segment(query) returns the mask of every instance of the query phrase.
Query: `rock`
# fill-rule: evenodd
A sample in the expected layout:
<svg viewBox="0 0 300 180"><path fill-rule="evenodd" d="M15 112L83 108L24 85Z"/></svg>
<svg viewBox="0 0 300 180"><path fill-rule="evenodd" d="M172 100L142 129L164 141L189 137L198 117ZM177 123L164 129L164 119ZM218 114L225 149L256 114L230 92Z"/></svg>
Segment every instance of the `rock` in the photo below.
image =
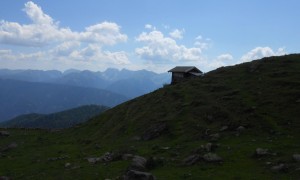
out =
<svg viewBox="0 0 300 180"><path fill-rule="evenodd" d="M185 165L188 166L196 164L201 158L200 155L196 154L192 154L194 155L191 155L185 158L185 160L184 158L182 162L184 166Z"/></svg>
<svg viewBox="0 0 300 180"><path fill-rule="evenodd" d="M156 180L156 177L151 174L152 173L137 171L133 170L129 170L124 177L124 180Z"/></svg>
<svg viewBox="0 0 300 180"><path fill-rule="evenodd" d="M218 146L218 145L211 143L208 143L202 147L208 152L211 152L215 150Z"/></svg>
<svg viewBox="0 0 300 180"><path fill-rule="evenodd" d="M71 163L67 162L69 163L65 163L65 168L69 168L71 165Z"/></svg>
<svg viewBox="0 0 300 180"><path fill-rule="evenodd" d="M300 154L293 154L293 159L298 162L300 162Z"/></svg>
<svg viewBox="0 0 300 180"><path fill-rule="evenodd" d="M140 170L144 170L146 169L147 159L141 156L137 156L137 155L133 157L131 165L131 169Z"/></svg>
<svg viewBox="0 0 300 180"><path fill-rule="evenodd" d="M18 147L18 144L14 142L12 143L11 143L5 147L1 150L3 152L8 151L14 149Z"/></svg>
<svg viewBox="0 0 300 180"><path fill-rule="evenodd" d="M122 160L129 160L133 159L134 155L132 154L123 154L122 156Z"/></svg>
<svg viewBox="0 0 300 180"><path fill-rule="evenodd" d="M235 130L238 131L240 133L244 131L245 131L246 128L242 126L240 126Z"/></svg>
<svg viewBox="0 0 300 180"><path fill-rule="evenodd" d="M227 126L222 126L220 130L218 131L222 131L220 132L228 130L229 127Z"/></svg>
<svg viewBox="0 0 300 180"><path fill-rule="evenodd" d="M114 154L109 152L107 152L102 156L100 157L101 161L105 162L109 162L114 160Z"/></svg>
<svg viewBox="0 0 300 180"><path fill-rule="evenodd" d="M204 155L203 154L203 159L208 162L219 162L223 160L223 159L216 154L212 153L208 153Z"/></svg>
<svg viewBox="0 0 300 180"><path fill-rule="evenodd" d="M0 137L3 136L10 136L10 133L7 131L0 131Z"/></svg>
<svg viewBox="0 0 300 180"><path fill-rule="evenodd" d="M271 167L271 170L277 172L284 172L288 170L288 166L284 164L281 164Z"/></svg>
<svg viewBox="0 0 300 180"><path fill-rule="evenodd" d="M159 124L155 124L151 126L146 130L142 136L142 140L151 140L156 138L160 136L164 133L167 132L168 128L167 124L165 123L157 123Z"/></svg>
<svg viewBox="0 0 300 180"><path fill-rule="evenodd" d="M257 148L255 152L255 155L259 157L262 156L269 155L268 149Z"/></svg>
<svg viewBox="0 0 300 180"><path fill-rule="evenodd" d="M211 141L217 141L220 137L219 133L217 133L209 135Z"/></svg>
<svg viewBox="0 0 300 180"><path fill-rule="evenodd" d="M101 161L101 158L99 157L90 157L92 158L87 158L88 162L92 164L95 164Z"/></svg>

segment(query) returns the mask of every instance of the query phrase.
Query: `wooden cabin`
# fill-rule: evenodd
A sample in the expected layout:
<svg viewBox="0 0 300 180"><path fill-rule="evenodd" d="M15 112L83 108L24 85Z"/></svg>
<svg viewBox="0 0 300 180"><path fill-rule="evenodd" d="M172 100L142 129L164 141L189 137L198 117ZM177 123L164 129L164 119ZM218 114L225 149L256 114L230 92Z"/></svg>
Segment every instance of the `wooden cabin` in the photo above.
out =
<svg viewBox="0 0 300 180"><path fill-rule="evenodd" d="M203 72L199 70L199 69L194 66L176 66L176 67L168 71L172 73L172 79L171 84L175 84L179 82L184 81L184 80L193 78L198 77L204 74L203 73Z"/></svg>

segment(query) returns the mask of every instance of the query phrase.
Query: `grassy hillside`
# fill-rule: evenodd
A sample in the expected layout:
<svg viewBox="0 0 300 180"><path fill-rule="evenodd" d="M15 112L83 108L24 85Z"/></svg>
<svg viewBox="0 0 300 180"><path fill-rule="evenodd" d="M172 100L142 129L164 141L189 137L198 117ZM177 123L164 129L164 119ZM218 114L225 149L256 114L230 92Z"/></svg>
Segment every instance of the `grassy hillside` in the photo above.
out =
<svg viewBox="0 0 300 180"><path fill-rule="evenodd" d="M300 179L300 163L297 159L300 152L300 107L300 55L289 55L287 56L266 58L230 67L220 68L206 74L202 77L175 85L170 85L151 93L122 104L110 110L78 127L54 133L38 130L32 131L16 129L8 129L10 136L0 138L0 145L2 149L14 142L19 145L1 153L0 162L0 174L18 179L82 179L103 179L107 178L116 179L123 174L132 166L132 160L124 160L124 154L131 154L145 157L148 161L143 170L152 173L158 179ZM89 163L87 157L99 157L107 152L113 152L115 158L108 162ZM219 158L215 158L215 162L210 162L216 154Z"/></svg>
<svg viewBox="0 0 300 180"><path fill-rule="evenodd" d="M100 114L108 109L108 107L96 105L84 105L86 106L82 106L68 110L50 114L34 114L36 113L30 114L22 115L12 119L11 120L0 123L0 127L21 128L36 128L53 129L68 128L80 123L82 123L95 116Z"/></svg>

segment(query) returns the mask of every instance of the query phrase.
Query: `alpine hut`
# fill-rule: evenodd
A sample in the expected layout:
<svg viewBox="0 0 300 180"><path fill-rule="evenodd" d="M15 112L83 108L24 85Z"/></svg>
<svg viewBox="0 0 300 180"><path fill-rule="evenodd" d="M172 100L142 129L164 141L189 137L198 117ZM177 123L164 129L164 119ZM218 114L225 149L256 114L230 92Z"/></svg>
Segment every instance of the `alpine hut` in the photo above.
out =
<svg viewBox="0 0 300 180"><path fill-rule="evenodd" d="M176 66L176 67L168 71L172 73L172 79L171 84L175 84L179 82L184 81L184 80L193 78L198 77L204 74L203 73L203 72L199 70L199 69L194 66Z"/></svg>

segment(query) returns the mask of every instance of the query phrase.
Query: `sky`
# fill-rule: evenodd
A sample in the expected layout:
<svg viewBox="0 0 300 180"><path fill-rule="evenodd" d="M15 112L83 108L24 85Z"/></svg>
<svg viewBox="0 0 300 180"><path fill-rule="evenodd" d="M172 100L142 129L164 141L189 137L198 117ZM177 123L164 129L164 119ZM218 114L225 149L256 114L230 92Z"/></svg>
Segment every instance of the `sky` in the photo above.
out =
<svg viewBox="0 0 300 180"><path fill-rule="evenodd" d="M62 70L73 69L97 71L103 71L108 68L137 70L144 69L157 72L166 72L175 66L195 66L205 72L224 66L233 65L269 56L278 56L286 54L299 53L300 43L300 0L294 0L167 0L62 0L36 0L32 1L22 0L0 0L0 69L19 69Z"/></svg>

